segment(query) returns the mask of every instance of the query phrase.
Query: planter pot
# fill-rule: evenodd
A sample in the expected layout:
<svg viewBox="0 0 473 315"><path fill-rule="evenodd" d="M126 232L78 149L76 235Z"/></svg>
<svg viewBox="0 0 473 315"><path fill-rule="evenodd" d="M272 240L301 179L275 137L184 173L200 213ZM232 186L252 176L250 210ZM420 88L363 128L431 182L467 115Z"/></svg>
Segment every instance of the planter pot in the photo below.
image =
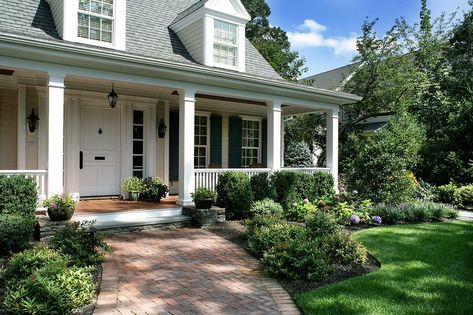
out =
<svg viewBox="0 0 473 315"><path fill-rule="evenodd" d="M138 201L140 194L140 192L128 192L130 202L131 201Z"/></svg>
<svg viewBox="0 0 473 315"><path fill-rule="evenodd" d="M208 198L210 199L198 200L200 201L195 201L195 205L197 209L209 209L213 207L214 202L212 198Z"/></svg>
<svg viewBox="0 0 473 315"><path fill-rule="evenodd" d="M61 211L59 212L56 210L52 210L51 212L48 208L47 214L51 221L69 221L72 217L74 213L75 209L69 212L65 212Z"/></svg>

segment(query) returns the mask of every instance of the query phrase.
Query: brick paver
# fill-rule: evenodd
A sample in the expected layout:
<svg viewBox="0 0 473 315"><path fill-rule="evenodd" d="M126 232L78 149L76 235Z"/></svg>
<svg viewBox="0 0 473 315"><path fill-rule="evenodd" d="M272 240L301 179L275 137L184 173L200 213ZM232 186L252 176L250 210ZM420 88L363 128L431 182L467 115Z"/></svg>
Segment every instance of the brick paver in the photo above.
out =
<svg viewBox="0 0 473 315"><path fill-rule="evenodd" d="M111 236L107 241L115 250L113 254L108 256L104 264L103 283L94 314L300 314L289 296L281 287L278 282L262 275L259 262L238 246L220 237L205 231L194 229L180 229L176 230L122 234Z"/></svg>

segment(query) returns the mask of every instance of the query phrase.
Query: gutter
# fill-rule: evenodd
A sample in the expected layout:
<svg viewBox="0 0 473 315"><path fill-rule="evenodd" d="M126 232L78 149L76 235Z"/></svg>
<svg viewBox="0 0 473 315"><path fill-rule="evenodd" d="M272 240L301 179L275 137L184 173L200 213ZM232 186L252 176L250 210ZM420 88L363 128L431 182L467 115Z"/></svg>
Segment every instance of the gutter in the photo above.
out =
<svg viewBox="0 0 473 315"><path fill-rule="evenodd" d="M221 86L222 80L226 81L233 87L243 90L252 90L261 92L262 89L268 90L269 94L285 96L296 93L293 97L311 100L315 98L322 98L339 105L353 103L361 100L361 97L351 94L331 91L284 81L261 77L257 77L242 73L228 71L191 64L186 64L123 53L115 50L106 50L93 48L89 46L85 49L69 43L40 39L33 40L23 36L0 33L0 47L4 44L16 45L20 47L12 47L18 52L32 53L36 57L40 56L37 49L47 49L48 53L44 55L48 62L64 65L79 63L82 68L85 63L81 63L77 56L68 56L72 54L76 54L83 58L86 57L101 58L105 60L98 64L103 67L105 61L110 63L111 61L128 63L128 67L137 69L143 66L148 68L153 66L155 71L163 71L173 76L177 71L181 72L181 81L194 78L188 82L202 83L204 75L214 86ZM56 52L60 58L70 61L66 64L57 62L51 52ZM87 60L89 68L94 66ZM33 58L30 60L39 60Z"/></svg>

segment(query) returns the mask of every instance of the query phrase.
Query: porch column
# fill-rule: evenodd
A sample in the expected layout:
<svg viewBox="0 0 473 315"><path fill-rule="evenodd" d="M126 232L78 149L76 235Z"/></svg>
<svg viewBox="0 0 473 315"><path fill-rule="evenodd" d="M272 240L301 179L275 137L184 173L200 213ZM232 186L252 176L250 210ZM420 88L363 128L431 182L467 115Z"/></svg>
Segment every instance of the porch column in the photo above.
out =
<svg viewBox="0 0 473 315"><path fill-rule="evenodd" d="M26 100L27 94L27 87L24 85L18 85L18 108L17 125L18 123L17 130L17 170L25 170L26 166L26 120L27 114L26 110L27 98Z"/></svg>
<svg viewBox="0 0 473 315"><path fill-rule="evenodd" d="M64 182L63 178L64 162L63 156L64 152L63 136L64 132L64 75L49 74L48 95L48 176L47 174L48 181L48 196L52 196L54 194L63 193Z"/></svg>
<svg viewBox="0 0 473 315"><path fill-rule="evenodd" d="M195 104L196 103L195 96L195 91L186 89L180 93L179 114L179 195L177 203L184 206L192 204L191 192L193 192L195 183L194 174L194 126Z"/></svg>
<svg viewBox="0 0 473 315"><path fill-rule="evenodd" d="M268 128L268 145L267 160L268 164L267 167L272 169L273 172L279 170L281 167L281 147L282 143L281 138L281 101L274 101L269 103L267 116L268 122L267 126Z"/></svg>
<svg viewBox="0 0 473 315"><path fill-rule="evenodd" d="M334 181L335 191L339 192L338 191L338 155L339 141L338 137L339 131L339 109L337 108L326 112L326 123L327 127L326 144L326 167L330 169L330 173L334 176Z"/></svg>

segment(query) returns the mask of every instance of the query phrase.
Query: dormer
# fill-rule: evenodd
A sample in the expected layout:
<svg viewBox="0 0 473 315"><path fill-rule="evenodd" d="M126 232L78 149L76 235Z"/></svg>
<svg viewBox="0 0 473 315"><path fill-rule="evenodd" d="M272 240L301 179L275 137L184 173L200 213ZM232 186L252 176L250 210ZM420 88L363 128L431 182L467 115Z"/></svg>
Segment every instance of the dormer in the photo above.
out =
<svg viewBox="0 0 473 315"><path fill-rule="evenodd" d="M179 37L182 42L193 58L198 62L211 67L216 67L245 72L245 60L246 48L245 25L251 18L245 8L239 0L202 0L178 15L170 27Z"/></svg>
<svg viewBox="0 0 473 315"><path fill-rule="evenodd" d="M126 50L126 0L47 0L50 6L59 35L66 41L81 43L122 50Z"/></svg>

